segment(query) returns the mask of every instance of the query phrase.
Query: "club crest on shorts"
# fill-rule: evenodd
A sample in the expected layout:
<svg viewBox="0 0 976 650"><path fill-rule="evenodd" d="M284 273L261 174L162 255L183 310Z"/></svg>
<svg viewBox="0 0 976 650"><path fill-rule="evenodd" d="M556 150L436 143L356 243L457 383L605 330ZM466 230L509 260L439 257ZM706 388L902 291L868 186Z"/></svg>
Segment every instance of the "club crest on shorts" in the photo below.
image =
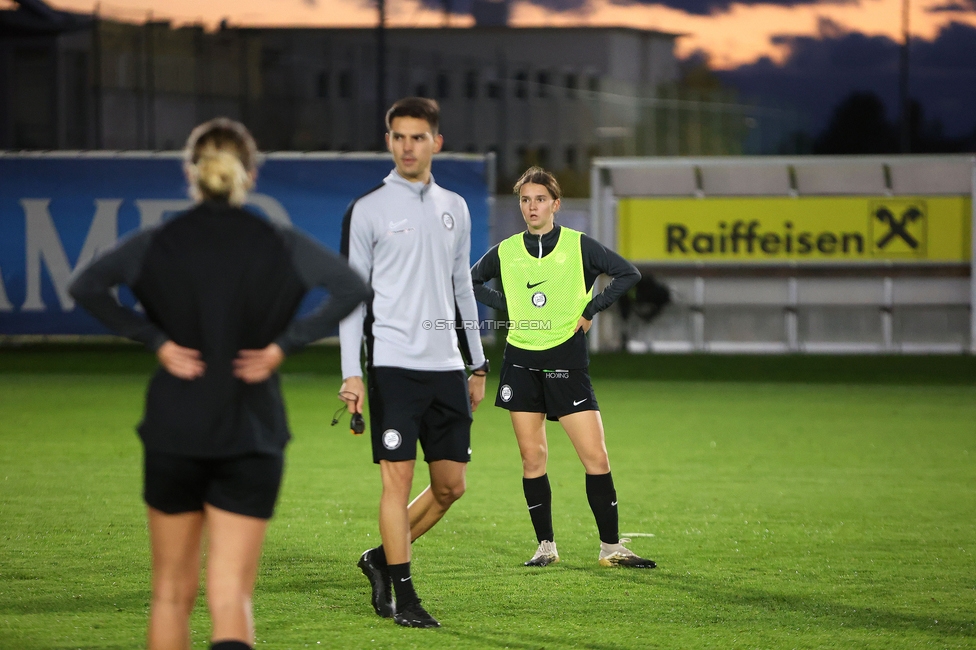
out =
<svg viewBox="0 0 976 650"><path fill-rule="evenodd" d="M533 294L531 298L531 302L535 307L539 308L543 307L547 303L547 297L543 292L539 291Z"/></svg>
<svg viewBox="0 0 976 650"><path fill-rule="evenodd" d="M506 384L501 386L499 393L500 398L504 402L508 402L512 399L513 393L513 389L508 385Z"/></svg>
<svg viewBox="0 0 976 650"><path fill-rule="evenodd" d="M455 225L455 221L453 217L450 213L445 212L442 216L442 220L444 227L448 230L453 230Z"/></svg>
<svg viewBox="0 0 976 650"><path fill-rule="evenodd" d="M393 450L400 447L402 440L401 434L396 429L389 429L383 432L382 440L384 447L389 450Z"/></svg>

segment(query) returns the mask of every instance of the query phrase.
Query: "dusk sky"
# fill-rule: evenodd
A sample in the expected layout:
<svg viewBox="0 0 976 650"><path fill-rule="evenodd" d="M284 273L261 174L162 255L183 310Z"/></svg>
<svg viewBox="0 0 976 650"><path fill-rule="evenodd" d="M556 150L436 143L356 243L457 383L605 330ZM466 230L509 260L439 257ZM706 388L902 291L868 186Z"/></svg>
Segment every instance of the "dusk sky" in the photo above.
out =
<svg viewBox="0 0 976 650"><path fill-rule="evenodd" d="M897 84L897 45L901 39L901 0L776 0L768 2L729 0L516 0L512 5L512 26L626 26L686 34L677 41L677 56L684 58L696 52L707 54L712 67L725 71L723 78L743 90L806 106L818 102L826 106L815 110L816 128L829 116L829 108L852 90L874 90L894 109ZM976 0L911 0L910 22L913 39L913 94L921 100L927 115L941 118L948 132L971 132L976 122ZM213 26L225 17L233 25L369 26L376 23L375 3L359 0L168 0L114 0L100 3L103 14L141 21L152 8L155 17L172 19L175 23L198 22ZM439 0L387 0L389 26L436 26L444 23ZM91 13L96 3L91 0L49 0L54 7ZM471 0L452 0L458 12L451 17L453 26L467 26L473 22L467 11Z"/></svg>

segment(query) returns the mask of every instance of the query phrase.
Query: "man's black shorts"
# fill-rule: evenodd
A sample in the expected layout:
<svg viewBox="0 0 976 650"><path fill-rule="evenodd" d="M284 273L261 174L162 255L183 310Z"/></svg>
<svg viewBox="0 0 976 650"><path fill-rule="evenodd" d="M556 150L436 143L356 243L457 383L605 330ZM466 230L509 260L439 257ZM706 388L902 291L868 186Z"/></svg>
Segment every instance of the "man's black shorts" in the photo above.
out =
<svg viewBox="0 0 976 650"><path fill-rule="evenodd" d="M509 411L545 413L549 420L556 421L563 416L583 411L600 410L586 369L553 370L531 369L508 363L504 363L502 370L495 405Z"/></svg>
<svg viewBox="0 0 976 650"><path fill-rule="evenodd" d="M283 474L283 455L251 454L227 458L194 458L146 450L144 465L144 498L147 505L168 514L202 511L205 503L229 512L264 519L272 518Z"/></svg>
<svg viewBox="0 0 976 650"><path fill-rule="evenodd" d="M465 371L422 371L391 367L373 367L368 374L368 390L373 459L376 464L381 460L399 461L416 459L418 439L424 451L424 461L448 460L470 462L470 431L472 418Z"/></svg>

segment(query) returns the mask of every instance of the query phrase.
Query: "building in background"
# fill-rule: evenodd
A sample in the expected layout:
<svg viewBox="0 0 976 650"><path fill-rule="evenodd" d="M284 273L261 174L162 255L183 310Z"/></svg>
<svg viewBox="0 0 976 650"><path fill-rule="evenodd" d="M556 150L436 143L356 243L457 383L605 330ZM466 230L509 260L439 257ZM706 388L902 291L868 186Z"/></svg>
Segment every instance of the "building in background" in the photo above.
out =
<svg viewBox="0 0 976 650"><path fill-rule="evenodd" d="M595 156L765 153L750 131L761 109L737 104L728 90L686 87L673 51L676 34L626 28L508 28L505 1L481 0L475 8L480 25L472 28L401 28L385 30L385 84L379 90L377 29L279 28L221 28L211 33L198 26L172 27L167 21L124 22L51 10L39 0L18 0L19 8L0 12L0 149L178 149L193 125L219 114L242 120L251 128L263 150L348 151L380 148L382 108L396 98L413 94L435 98L443 107L442 131L449 151L496 152L502 185L532 162L557 170L571 195L587 193L589 161Z"/></svg>

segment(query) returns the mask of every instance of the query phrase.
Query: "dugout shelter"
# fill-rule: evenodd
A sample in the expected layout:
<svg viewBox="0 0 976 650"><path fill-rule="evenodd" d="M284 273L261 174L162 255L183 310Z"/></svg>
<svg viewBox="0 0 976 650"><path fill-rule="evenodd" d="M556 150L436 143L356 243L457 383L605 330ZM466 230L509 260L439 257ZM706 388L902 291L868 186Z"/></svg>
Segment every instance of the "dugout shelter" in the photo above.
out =
<svg viewBox="0 0 976 650"><path fill-rule="evenodd" d="M631 352L828 353L976 353L976 335L973 233L976 186L976 156L895 155L830 157L596 158L591 171L591 235L671 287L673 302L651 323L622 319L613 310L599 315L590 338L593 350L628 348Z"/></svg>

